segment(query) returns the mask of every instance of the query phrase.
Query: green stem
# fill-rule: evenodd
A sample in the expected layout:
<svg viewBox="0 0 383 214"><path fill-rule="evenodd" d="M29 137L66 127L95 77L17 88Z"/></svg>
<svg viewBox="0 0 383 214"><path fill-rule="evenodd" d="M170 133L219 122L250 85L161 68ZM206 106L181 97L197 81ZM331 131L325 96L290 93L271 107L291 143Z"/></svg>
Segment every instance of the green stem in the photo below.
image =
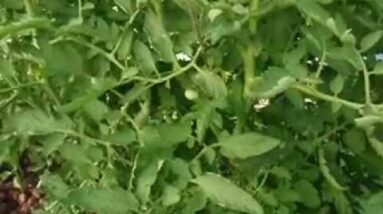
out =
<svg viewBox="0 0 383 214"><path fill-rule="evenodd" d="M113 55L98 47L84 40L82 40L74 38L61 38L59 39L58 39L51 41L52 44L63 41L70 41L86 47L95 51L99 54L104 57L117 66L120 70L124 71L126 70L125 66L120 63Z"/></svg>
<svg viewBox="0 0 383 214"><path fill-rule="evenodd" d="M79 17L82 21L83 18L82 9L82 0L78 0L78 19Z"/></svg>
<svg viewBox="0 0 383 214"><path fill-rule="evenodd" d="M19 95L18 93L14 93L13 95L4 101L2 101L0 107L0 111L2 110L6 107Z"/></svg>
<svg viewBox="0 0 383 214"><path fill-rule="evenodd" d="M31 19L34 15L33 8L31 0L24 0L24 4L26 11L27 14Z"/></svg>
<svg viewBox="0 0 383 214"><path fill-rule="evenodd" d="M305 86L301 84L297 84L293 86L293 88L300 91L304 93L323 100L334 103L339 103L345 106L353 109L358 110L364 106L363 104L353 102L342 99L334 96L328 95L309 87Z"/></svg>
<svg viewBox="0 0 383 214"><path fill-rule="evenodd" d="M27 19L12 23L9 24L4 26L0 26L0 39L2 39L7 36L12 35L14 35L22 31L31 29L40 28L49 28L50 26L50 22L48 19L44 18L30 18L28 19Z"/></svg>
<svg viewBox="0 0 383 214"><path fill-rule="evenodd" d="M128 184L128 191L131 191L133 187L133 182L135 177L135 173L137 168L137 166L139 155L141 153L137 152L134 158L133 165L131 170L129 179Z"/></svg>
<svg viewBox="0 0 383 214"><path fill-rule="evenodd" d="M71 130L56 130L56 132L68 135L75 137L77 137L81 139L92 141L95 141L93 142L101 144L105 146L109 146L110 144L110 142L106 141L91 137L85 135Z"/></svg>
<svg viewBox="0 0 383 214"><path fill-rule="evenodd" d="M250 46L247 47L243 48L242 52L242 56L244 65L244 89L243 93L245 97L248 97L251 93L252 95L252 90L255 77L255 60L253 54L255 49Z"/></svg>
<svg viewBox="0 0 383 214"><path fill-rule="evenodd" d="M209 149L215 148L221 146L221 144L217 143L215 143L204 147L193 159L191 162L194 162L202 157L208 150Z"/></svg>
<svg viewBox="0 0 383 214"><path fill-rule="evenodd" d="M322 173L322 174L329 184L336 189L342 191L346 190L347 188L340 185L335 178L331 173L329 168L328 168L326 159L325 158L324 152L322 148L319 148L318 153L319 164L320 170Z"/></svg>
<svg viewBox="0 0 383 214"><path fill-rule="evenodd" d="M194 56L193 55L193 60L188 64L175 72L163 77L154 79L136 76L124 81L120 82L117 86L132 82L136 80L150 83L151 85L147 87L150 87L157 84L163 83L176 77L182 74L192 68L199 67L196 65L196 61L199 56L200 55L202 50L202 46L198 48Z"/></svg>
<svg viewBox="0 0 383 214"><path fill-rule="evenodd" d="M115 54L118 50L120 47L125 36L129 29L131 29L130 26L131 26L138 15L140 11L141 10L136 10L131 16L129 19L129 20L124 27L124 29L116 44L114 48L111 52L112 55L116 55Z"/></svg>
<svg viewBox="0 0 383 214"><path fill-rule="evenodd" d="M365 63L361 54L359 54L359 59L362 66L364 79L365 93L365 101L367 105L372 105L372 101L370 91L371 93L370 84L369 75L367 67Z"/></svg>
<svg viewBox="0 0 383 214"><path fill-rule="evenodd" d="M383 75L383 73L381 72L369 72L370 77L372 75L380 76Z"/></svg>
<svg viewBox="0 0 383 214"><path fill-rule="evenodd" d="M254 191L256 193L258 193L265 184L269 175L269 172L271 171L267 170L264 175L260 183Z"/></svg>
<svg viewBox="0 0 383 214"><path fill-rule="evenodd" d="M3 93L5 93L13 91L18 89L32 86L38 85L41 83L35 82L29 82L31 83L20 84L22 85L17 85L13 87L2 89L0 89L0 94Z"/></svg>
<svg viewBox="0 0 383 214"><path fill-rule="evenodd" d="M320 78L321 73L324 67L325 59L326 61L326 57L327 53L325 48L322 52L322 54L321 59L320 59L318 68L316 72L316 75L315 75L317 79ZM325 45L324 43L323 45Z"/></svg>

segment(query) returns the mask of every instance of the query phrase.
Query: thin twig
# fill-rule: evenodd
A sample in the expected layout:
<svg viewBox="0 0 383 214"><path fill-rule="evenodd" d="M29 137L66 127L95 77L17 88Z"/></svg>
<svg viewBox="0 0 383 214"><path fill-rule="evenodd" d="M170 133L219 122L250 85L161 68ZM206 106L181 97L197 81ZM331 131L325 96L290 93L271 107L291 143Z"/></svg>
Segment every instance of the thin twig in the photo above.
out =
<svg viewBox="0 0 383 214"><path fill-rule="evenodd" d="M29 82L31 83L27 83L19 85L14 86L9 88L1 89L0 90L0 94L3 93L5 93L13 91L19 89L28 87L33 86L35 86L40 84L42 83L36 82Z"/></svg>
<svg viewBox="0 0 383 214"><path fill-rule="evenodd" d="M319 62L319 65L317 69L316 74L315 73L316 78L320 78L321 73L324 67L325 62L327 54L327 52L325 48L322 52L322 54L321 58Z"/></svg>
<svg viewBox="0 0 383 214"><path fill-rule="evenodd" d="M133 187L133 181L135 177L135 173L137 166L137 164L139 156L139 152L137 152L135 156L133 161L133 165L131 170L129 179L128 184L128 191L131 191Z"/></svg>
<svg viewBox="0 0 383 214"><path fill-rule="evenodd" d="M140 12L140 10L136 10L131 16L129 20L124 27L124 29L115 46L111 52L111 55L115 55L115 54L120 47L125 36L129 29L131 29L131 26L136 18Z"/></svg>
<svg viewBox="0 0 383 214"><path fill-rule="evenodd" d="M93 50L104 57L117 66L120 70L124 71L126 70L125 66L120 63L113 55L107 52L101 48L96 46L96 45L90 43L85 40L81 40L76 38L68 37L64 38L62 38L51 41L51 43L55 43L63 41L71 41L83 46L88 47L88 48Z"/></svg>

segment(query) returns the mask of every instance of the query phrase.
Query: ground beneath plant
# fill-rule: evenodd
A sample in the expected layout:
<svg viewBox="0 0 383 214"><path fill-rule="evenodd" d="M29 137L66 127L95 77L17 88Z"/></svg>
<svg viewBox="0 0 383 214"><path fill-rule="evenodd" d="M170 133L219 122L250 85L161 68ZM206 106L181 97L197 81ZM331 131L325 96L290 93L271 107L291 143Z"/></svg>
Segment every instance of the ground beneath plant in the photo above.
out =
<svg viewBox="0 0 383 214"><path fill-rule="evenodd" d="M43 199L43 195L41 190L37 187L38 183L38 177L36 173L31 171L30 168L31 163L29 159L25 154L20 158L21 180L21 184L17 185L12 177L4 181L0 181L0 214L31 214L34 209L41 207Z"/></svg>

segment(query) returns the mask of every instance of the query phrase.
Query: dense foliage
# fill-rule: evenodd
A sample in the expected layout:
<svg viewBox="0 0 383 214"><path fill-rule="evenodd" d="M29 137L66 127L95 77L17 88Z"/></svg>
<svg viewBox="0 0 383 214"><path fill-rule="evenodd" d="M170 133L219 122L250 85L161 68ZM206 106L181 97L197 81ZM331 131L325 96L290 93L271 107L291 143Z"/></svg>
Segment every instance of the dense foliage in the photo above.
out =
<svg viewBox="0 0 383 214"><path fill-rule="evenodd" d="M0 0L0 182L11 182L23 189L32 175L36 185L44 194L43 203L34 213L103 213L108 214L141 213L217 214L230 213L278 214L299 213L379 214L383 208L383 64L380 52L383 48L383 1L377 0Z"/></svg>

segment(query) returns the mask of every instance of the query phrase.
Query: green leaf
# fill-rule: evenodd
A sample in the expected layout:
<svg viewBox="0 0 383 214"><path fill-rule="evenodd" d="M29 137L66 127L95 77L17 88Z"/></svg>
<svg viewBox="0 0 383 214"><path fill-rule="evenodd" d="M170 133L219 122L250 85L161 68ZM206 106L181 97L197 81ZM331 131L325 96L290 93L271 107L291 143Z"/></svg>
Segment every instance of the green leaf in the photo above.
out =
<svg viewBox="0 0 383 214"><path fill-rule="evenodd" d="M149 75L154 72L157 72L157 67L156 69L155 61L150 50L149 49L144 43L138 40L137 39L134 43L133 51L136 58L141 71L144 75Z"/></svg>
<svg viewBox="0 0 383 214"><path fill-rule="evenodd" d="M290 90L287 90L285 94L286 94L287 99L296 107L300 109L303 109L304 107L304 99L301 93L295 90L288 89Z"/></svg>
<svg viewBox="0 0 383 214"><path fill-rule="evenodd" d="M74 111L86 105L91 102L95 102L93 101L103 94L107 90L111 89L116 84L114 80L106 78L103 79L99 78L92 78L91 81L92 81L90 86L87 90L84 95L76 97L70 102L62 105L63 106L60 106L58 110L65 113L69 113Z"/></svg>
<svg viewBox="0 0 383 214"><path fill-rule="evenodd" d="M22 0L2 0L1 2L1 6L5 6L5 8L14 9L18 10L23 9L24 5Z"/></svg>
<svg viewBox="0 0 383 214"><path fill-rule="evenodd" d="M4 130L9 132L14 130L17 134L26 136L31 135L44 135L56 132L61 132L66 130L70 130L71 126L71 122L67 120L61 119L57 119L51 116L40 110L23 110L25 111L18 112L14 114L9 115L5 120L5 125Z"/></svg>
<svg viewBox="0 0 383 214"><path fill-rule="evenodd" d="M362 203L363 211L364 214L373 214L380 213L383 208L383 192L381 191L370 196L367 200Z"/></svg>
<svg viewBox="0 0 383 214"><path fill-rule="evenodd" d="M162 204L165 206L170 206L175 204L179 202L181 198L180 195L180 190L175 187L171 185L166 185L164 188L163 193L161 199L162 197Z"/></svg>
<svg viewBox="0 0 383 214"><path fill-rule="evenodd" d="M204 93L209 97L211 97L217 99L225 99L227 95L227 89L225 84L223 80L216 74L210 71L211 72L205 71L201 72L199 72L193 77L193 81L201 90Z"/></svg>
<svg viewBox="0 0 383 214"><path fill-rule="evenodd" d="M248 133L240 135L236 135L232 136L227 139L221 141L220 143L221 149L221 153L225 156L229 158L238 158L242 159L251 157L261 155L272 150L278 146L281 142L280 140L254 132L250 132L252 133Z"/></svg>
<svg viewBox="0 0 383 214"><path fill-rule="evenodd" d="M47 193L54 198L60 200L64 200L68 197L70 190L69 186L67 185L59 175L55 174L50 174L46 173L41 177L42 185L44 189L46 192Z"/></svg>
<svg viewBox="0 0 383 214"><path fill-rule="evenodd" d="M104 103L98 100L92 100L84 105L82 108L85 113L92 119L97 122L105 118L105 117L109 110L107 105Z"/></svg>
<svg viewBox="0 0 383 214"><path fill-rule="evenodd" d="M95 32L97 39L99 39L101 41L109 41L111 38L112 32L111 34L111 29L108 24L104 19L99 16L96 19L96 23Z"/></svg>
<svg viewBox="0 0 383 214"><path fill-rule="evenodd" d="M186 201L186 206L183 211L182 214L193 214L201 210L205 207L207 203L207 199L203 191L198 189L198 190L192 192L192 196Z"/></svg>
<svg viewBox="0 0 383 214"><path fill-rule="evenodd" d="M306 207L313 208L317 208L319 207L321 203L318 191L308 180L300 180L294 184L295 188L295 189L299 194L301 196L302 202Z"/></svg>
<svg viewBox="0 0 383 214"><path fill-rule="evenodd" d="M264 213L263 209L257 201L248 193L227 179L215 174L208 174L197 177L192 181L199 185L202 189L207 197L213 202L223 207L237 211L248 213L257 214L262 214Z"/></svg>
<svg viewBox="0 0 383 214"><path fill-rule="evenodd" d="M147 10L145 16L145 29L148 33L150 35L152 43L162 59L167 62L174 62L176 61L173 53L173 46L172 42L167 34L166 30L164 29L161 17L151 10Z"/></svg>
<svg viewBox="0 0 383 214"><path fill-rule="evenodd" d="M298 7L308 16L317 22L325 24L325 20L328 20L331 16L328 11L327 11L321 6L314 1L310 0L298 0L297 3Z"/></svg>
<svg viewBox="0 0 383 214"><path fill-rule="evenodd" d="M383 34L383 30L379 30L370 33L364 36L360 42L360 51L363 52L364 52L370 49L382 38Z"/></svg>
<svg viewBox="0 0 383 214"><path fill-rule="evenodd" d="M138 211L138 202L132 193L119 188L93 187L84 187L77 189L73 190L70 192L67 200L74 205L78 206L87 210L101 213L122 214L126 213L129 211Z"/></svg>
<svg viewBox="0 0 383 214"><path fill-rule="evenodd" d="M267 192L262 189L258 192L258 196L261 201L266 204L272 207L277 207L279 203L273 191Z"/></svg>
<svg viewBox="0 0 383 214"><path fill-rule="evenodd" d="M12 62L8 60L2 59L0 59L0 73L1 77L5 78L7 81L7 82L11 84L15 84L13 78L15 78L16 72L15 68L14 67Z"/></svg>
<svg viewBox="0 0 383 214"><path fill-rule="evenodd" d="M141 202L142 204L146 204L150 199L151 188L152 186L155 182L157 178L157 175L159 171L162 167L164 160L154 159L150 161L145 165L145 167L139 173L136 178L136 190L135 192L138 198Z"/></svg>
<svg viewBox="0 0 383 214"><path fill-rule="evenodd" d="M55 151L63 144L66 137L65 135L61 134L53 134L48 136L43 140L42 151L42 152L46 157Z"/></svg>
<svg viewBox="0 0 383 214"><path fill-rule="evenodd" d="M371 146L380 157L383 158L383 143L377 139L373 137L370 137L369 140Z"/></svg>
<svg viewBox="0 0 383 214"><path fill-rule="evenodd" d="M77 49L73 45L69 44L64 44L52 45L48 44L42 46L43 56L46 64L47 72L49 76L60 76L65 75L78 74L82 73L83 69L83 57Z"/></svg>
<svg viewBox="0 0 383 214"><path fill-rule="evenodd" d="M333 187L338 190L342 190L340 191L346 190L346 188L340 185L335 178L331 173L330 170L327 165L327 161L325 158L323 148L322 150L320 147L318 157L319 155L319 161L320 169L323 175L332 187Z"/></svg>
<svg viewBox="0 0 383 214"><path fill-rule="evenodd" d="M283 73L275 75L274 73L278 72L282 72L282 70L278 68L273 68L267 72L261 87L259 91L257 92L256 93L256 97L259 98L272 98L288 89L296 82L294 78L289 76L281 76Z"/></svg>
<svg viewBox="0 0 383 214"><path fill-rule="evenodd" d="M117 5L124 10L124 12L128 13L129 11L130 13L133 6L133 3L131 1L121 0L114 0L115 4Z"/></svg>
<svg viewBox="0 0 383 214"><path fill-rule="evenodd" d="M342 75L338 74L330 83L330 88L333 93L337 95L338 94L343 90L344 86L344 79Z"/></svg>
<svg viewBox="0 0 383 214"><path fill-rule="evenodd" d="M377 62L374 67L374 70L370 73L377 75L383 75L383 62Z"/></svg>
<svg viewBox="0 0 383 214"><path fill-rule="evenodd" d="M285 187L281 187L277 189L276 188L275 193L276 197L281 201L287 203L291 203L300 202L302 201L301 197L298 192L292 189L290 189Z"/></svg>
<svg viewBox="0 0 383 214"><path fill-rule="evenodd" d="M167 123L156 125L158 126L148 126L143 128L142 133L143 138L148 144L157 146L166 147L173 146L179 143L186 141L189 137L191 133L191 124L190 124L186 122L180 122L182 123L167 124Z"/></svg>
<svg viewBox="0 0 383 214"><path fill-rule="evenodd" d="M358 118L356 118L354 119L357 126L365 129L378 123L383 123L383 117L379 115L368 115Z"/></svg>
<svg viewBox="0 0 383 214"><path fill-rule="evenodd" d="M192 177L192 176L189 169L189 163L179 158L174 158L169 162L170 167L169 167L174 177L172 184L174 186L181 190L187 187L188 184Z"/></svg>
<svg viewBox="0 0 383 214"><path fill-rule="evenodd" d="M364 134L363 131L359 130L354 128L355 129L350 129L349 131L344 134L344 141L351 151L357 154L359 154L366 150L366 139Z"/></svg>
<svg viewBox="0 0 383 214"><path fill-rule="evenodd" d="M133 43L134 34L133 31L129 31L124 34L120 45L117 51L117 55L118 59L123 60L124 60L130 55Z"/></svg>
<svg viewBox="0 0 383 214"><path fill-rule="evenodd" d="M220 15L224 12L220 9L214 8L210 10L209 9L208 16L209 20L212 22Z"/></svg>
<svg viewBox="0 0 383 214"><path fill-rule="evenodd" d="M137 139L136 134L132 129L128 128L123 128L123 129L115 131L114 133L105 136L102 138L106 141L109 141L110 143L118 145L129 145L136 141Z"/></svg>

